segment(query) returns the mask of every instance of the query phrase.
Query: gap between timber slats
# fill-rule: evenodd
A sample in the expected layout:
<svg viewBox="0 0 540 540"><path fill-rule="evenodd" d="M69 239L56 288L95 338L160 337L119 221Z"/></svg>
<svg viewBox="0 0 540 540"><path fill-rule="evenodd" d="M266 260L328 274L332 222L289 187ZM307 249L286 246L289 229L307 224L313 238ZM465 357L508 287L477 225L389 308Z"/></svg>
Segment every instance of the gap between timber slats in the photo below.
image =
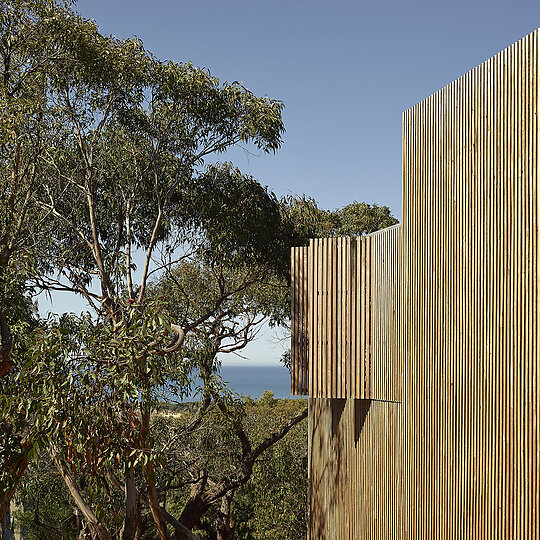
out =
<svg viewBox="0 0 540 540"><path fill-rule="evenodd" d="M403 113L403 224L365 237L312 240L308 247L292 249L292 392L309 395L309 469L310 473L309 533L311 539L424 540L540 540L540 421L538 408L540 387L538 264L540 191L538 183L539 153L539 34L537 30Z"/></svg>

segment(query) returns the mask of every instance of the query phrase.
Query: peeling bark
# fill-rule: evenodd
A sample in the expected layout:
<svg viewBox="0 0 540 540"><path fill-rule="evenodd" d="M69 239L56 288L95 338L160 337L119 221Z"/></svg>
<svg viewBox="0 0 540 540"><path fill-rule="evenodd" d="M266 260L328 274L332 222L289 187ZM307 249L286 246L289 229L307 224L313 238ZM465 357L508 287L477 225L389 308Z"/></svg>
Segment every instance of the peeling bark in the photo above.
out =
<svg viewBox="0 0 540 540"><path fill-rule="evenodd" d="M121 540L134 540L139 523L139 510L137 502L137 495L133 468L126 466L125 476L126 474L124 492L125 490L125 514L120 537Z"/></svg>

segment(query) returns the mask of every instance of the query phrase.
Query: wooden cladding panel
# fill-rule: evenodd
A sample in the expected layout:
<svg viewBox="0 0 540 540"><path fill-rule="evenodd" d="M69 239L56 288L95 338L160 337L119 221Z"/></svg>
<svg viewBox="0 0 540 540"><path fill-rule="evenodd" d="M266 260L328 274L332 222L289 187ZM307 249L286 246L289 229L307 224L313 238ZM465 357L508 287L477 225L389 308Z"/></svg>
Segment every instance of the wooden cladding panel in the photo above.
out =
<svg viewBox="0 0 540 540"><path fill-rule="evenodd" d="M291 255L291 311L293 315L291 319L291 394L306 394L308 389L308 339L309 333L308 328L309 322L307 284L308 262L307 252L308 247L292 248Z"/></svg>
<svg viewBox="0 0 540 540"><path fill-rule="evenodd" d="M539 35L536 31L403 114L403 236L391 246L390 230L356 242L356 250L336 239L336 272L327 259L333 253L322 240L309 246L307 287L310 378L310 534L313 539L522 539L540 540L540 421L538 408L540 388L538 264L540 191L538 185ZM400 371L403 376L401 403L355 400L350 397L387 397L397 390ZM400 351L389 366L404 364L403 371L379 370L392 346ZM328 399L324 392L334 391L332 376L347 399ZM394 277L391 269L403 267L402 279ZM337 354L327 346L335 334ZM365 415L355 413L355 408L369 407ZM347 295L349 283L354 283L355 294ZM332 289L332 275L338 276L336 290Z"/></svg>
<svg viewBox="0 0 540 540"><path fill-rule="evenodd" d="M322 397L373 399L399 401L401 395L402 349L398 346L399 328L403 312L400 301L401 247L401 226L395 226L364 237L354 238L324 238L311 240L308 248L292 248L292 319L291 376L293 393Z"/></svg>
<svg viewBox="0 0 540 540"><path fill-rule="evenodd" d="M330 396L342 398L356 391L365 397L365 388L355 384L347 375L351 373L356 359L356 351L353 347L352 339L354 314L351 309L357 299L351 261L355 261L356 240L349 238L338 238L334 239L322 238L310 241L314 255L313 264L313 275L308 276L308 303L313 311L315 321L308 351L314 367L314 376L310 378L309 396Z"/></svg>
<svg viewBox="0 0 540 540"><path fill-rule="evenodd" d="M370 274L369 278L371 301L363 303L369 317L368 327L370 331L366 338L369 342L365 349L371 353L367 362L367 370L370 375L368 396L372 399L395 401L401 400L402 374L402 350L399 345L400 330L404 313L401 308L402 289L401 280L401 225L372 234L370 240Z"/></svg>
<svg viewBox="0 0 540 540"><path fill-rule="evenodd" d="M406 420L404 435L404 539L540 539L539 395L538 304L538 108L538 30L406 112L403 125L403 160L404 172L403 205L404 278L408 285L405 378L403 403Z"/></svg>
<svg viewBox="0 0 540 540"><path fill-rule="evenodd" d="M310 464L309 533L311 539L330 539L367 540L401 538L402 531L401 458L401 434L402 427L401 404L397 403L353 399L309 398L309 440Z"/></svg>

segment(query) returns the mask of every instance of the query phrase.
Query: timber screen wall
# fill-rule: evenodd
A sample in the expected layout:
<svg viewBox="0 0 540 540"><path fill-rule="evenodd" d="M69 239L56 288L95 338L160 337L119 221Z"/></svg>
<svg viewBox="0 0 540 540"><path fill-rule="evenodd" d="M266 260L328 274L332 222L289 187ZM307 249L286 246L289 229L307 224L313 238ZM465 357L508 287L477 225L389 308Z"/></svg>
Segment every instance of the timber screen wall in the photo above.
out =
<svg viewBox="0 0 540 540"><path fill-rule="evenodd" d="M401 246L401 224L360 238L324 238L311 240L308 247L292 248L292 357L296 360L292 364L291 376L292 392L317 397L377 399L399 401L401 394L401 360L397 329L398 301L400 292Z"/></svg>
<svg viewBox="0 0 540 540"><path fill-rule="evenodd" d="M540 539L540 448L539 413L540 373L538 339L538 245L540 196L537 159L539 147L538 35L536 31L409 110L403 116L403 228L383 231L366 239L314 241L293 254L293 374L293 389L310 395L310 538L407 539ZM370 245L366 257L358 256L360 246Z"/></svg>

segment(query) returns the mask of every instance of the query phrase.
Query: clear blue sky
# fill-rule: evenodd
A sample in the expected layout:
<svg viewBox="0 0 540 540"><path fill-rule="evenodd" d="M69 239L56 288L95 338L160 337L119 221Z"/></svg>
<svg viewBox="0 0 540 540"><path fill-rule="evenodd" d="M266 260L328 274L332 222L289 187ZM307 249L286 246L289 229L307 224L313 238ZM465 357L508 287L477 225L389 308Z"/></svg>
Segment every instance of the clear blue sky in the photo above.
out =
<svg viewBox="0 0 540 540"><path fill-rule="evenodd" d="M525 35L540 26L540 0L446 0L311 1L303 0L201 0L188 2L177 0L81 0L76 5L76 10L86 17L95 19L102 32L123 38L137 36L158 58L192 62L208 69L213 75L230 82L238 80L255 93L279 99L285 102L284 119L286 130L283 147L276 155L255 157L240 151L233 157L237 165L281 196L288 193L312 195L322 207L334 209L355 200L388 205L396 217L401 218L401 116L402 112ZM263 337L251 356L267 363L280 355L280 349L265 346Z"/></svg>
<svg viewBox="0 0 540 540"><path fill-rule="evenodd" d="M389 205L396 216L401 218L401 113L408 108L536 28L540 25L540 1L425 0L421 1L217 0L180 1L176 0L82 0L75 5L83 16L95 19L103 32L121 37L137 36L159 58L187 61L209 69L213 75L228 81L238 80L255 93L283 100L286 131L282 149L274 156L252 157L240 152L235 160L241 169L252 174L280 195L290 192L311 194L325 208L335 208L356 200Z"/></svg>

